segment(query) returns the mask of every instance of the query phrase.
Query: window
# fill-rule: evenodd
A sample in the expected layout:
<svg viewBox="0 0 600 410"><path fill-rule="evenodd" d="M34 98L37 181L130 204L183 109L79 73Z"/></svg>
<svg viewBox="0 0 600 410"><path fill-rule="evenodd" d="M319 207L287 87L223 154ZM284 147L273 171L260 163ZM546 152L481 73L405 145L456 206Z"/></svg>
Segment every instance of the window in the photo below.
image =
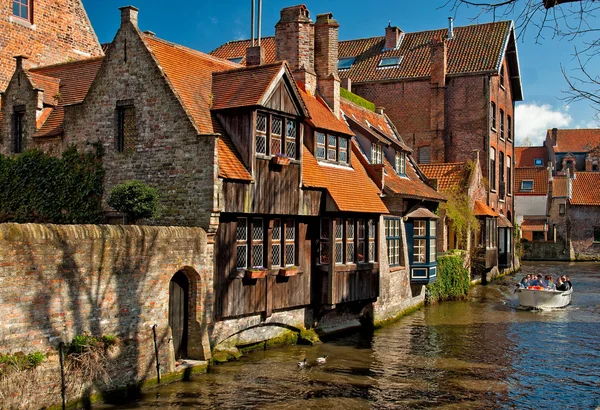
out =
<svg viewBox="0 0 600 410"><path fill-rule="evenodd" d="M418 160L419 164L429 164L431 161L431 147L429 146L425 146L423 147L419 147L418 150Z"/></svg>
<svg viewBox="0 0 600 410"><path fill-rule="evenodd" d="M600 227L593 227L593 242L596 243L600 243Z"/></svg>
<svg viewBox="0 0 600 410"><path fill-rule="evenodd" d="M507 116L507 139L510 141L512 141L512 121L511 116Z"/></svg>
<svg viewBox="0 0 600 410"><path fill-rule="evenodd" d="M383 163L382 154L382 146L379 144L374 143L372 144L371 145L371 160L372 164L381 164Z"/></svg>
<svg viewBox="0 0 600 410"><path fill-rule="evenodd" d="M507 161L506 159L507 167L507 181L506 190L509 195L512 193L512 176L511 169L512 171L511 164L511 157L507 155Z"/></svg>
<svg viewBox="0 0 600 410"><path fill-rule="evenodd" d="M429 224L430 228L429 239L429 261L433 262L437 260L437 225L436 221L430 219Z"/></svg>
<svg viewBox="0 0 600 410"><path fill-rule="evenodd" d="M500 85L503 89L504 87L504 68L505 67L501 66L500 71L500 80L499 78Z"/></svg>
<svg viewBox="0 0 600 410"><path fill-rule="evenodd" d="M229 58L228 60L235 63L240 64L243 59L243 57L235 57L233 58Z"/></svg>
<svg viewBox="0 0 600 410"><path fill-rule="evenodd" d="M376 259L376 223L372 220L368 220L367 228L368 232L368 261L373 263Z"/></svg>
<svg viewBox="0 0 600 410"><path fill-rule="evenodd" d="M252 261L252 267L256 268L259 267L264 267L264 235L263 218L253 218L252 221L252 255L251 253Z"/></svg>
<svg viewBox="0 0 600 410"><path fill-rule="evenodd" d="M401 61L401 57L387 57L381 59L379 64L378 67L382 68L395 67L399 66L399 65Z"/></svg>
<svg viewBox="0 0 600 410"><path fill-rule="evenodd" d="M285 266L294 266L296 262L296 225L294 219L287 219L285 226Z"/></svg>
<svg viewBox="0 0 600 410"><path fill-rule="evenodd" d="M534 161L534 165L537 166L543 166L543 159L541 158L535 158Z"/></svg>
<svg viewBox="0 0 600 410"><path fill-rule="evenodd" d="M499 172L499 179L501 184L504 183L505 179L504 178L504 154L501 150L499 153L499 168L498 166Z"/></svg>
<svg viewBox="0 0 600 410"><path fill-rule="evenodd" d="M505 135L504 134L504 112L501 108L500 111L500 139L503 140L504 140Z"/></svg>
<svg viewBox="0 0 600 410"><path fill-rule="evenodd" d="M357 253L357 262L365 262L365 242L366 236L365 221L361 219L362 220L358 220L358 230Z"/></svg>
<svg viewBox="0 0 600 410"><path fill-rule="evenodd" d="M271 239L272 241L271 247L271 251L272 255L271 264L274 267L280 267L282 263L282 250L281 241L282 237L281 233L282 229L281 219L273 219Z"/></svg>
<svg viewBox="0 0 600 410"><path fill-rule="evenodd" d="M316 147L315 151L317 159L332 161L343 164L347 164L349 161L349 138L326 134L321 132L316 132Z"/></svg>
<svg viewBox="0 0 600 410"><path fill-rule="evenodd" d="M343 70L351 68L351 67L355 61L356 57L350 57L348 58L340 58L338 61L338 70Z"/></svg>
<svg viewBox="0 0 600 410"><path fill-rule="evenodd" d="M406 173L406 155L404 152L400 152L396 151L395 156L395 168L396 172L400 175L405 175Z"/></svg>
<svg viewBox="0 0 600 410"><path fill-rule="evenodd" d="M566 205L564 204L559 204L559 215L565 215L566 207Z"/></svg>
<svg viewBox="0 0 600 410"><path fill-rule="evenodd" d="M521 183L521 191L532 191L533 189L533 185L534 181L532 180L523 180Z"/></svg>
<svg viewBox="0 0 600 410"><path fill-rule="evenodd" d="M344 244L343 237L344 239L343 230L344 226L343 219L339 218L335 220L335 264L344 264L344 259L343 254Z"/></svg>
<svg viewBox="0 0 600 410"><path fill-rule="evenodd" d="M495 131L496 129L496 104L493 102L491 102L491 110L490 114L491 124L491 129Z"/></svg>
<svg viewBox="0 0 600 410"><path fill-rule="evenodd" d="M329 264L329 248L330 226L330 222L329 218L322 218L320 222L320 233L319 264Z"/></svg>
<svg viewBox="0 0 600 410"><path fill-rule="evenodd" d="M490 189L493 191L497 190L496 189L496 152L494 148L490 148L489 169L489 177Z"/></svg>
<svg viewBox="0 0 600 410"><path fill-rule="evenodd" d="M401 261L400 252L401 254L401 220L398 218L385 218L385 231L387 247L388 258L388 262L390 266L396 266L400 265Z"/></svg>
<svg viewBox="0 0 600 410"><path fill-rule="evenodd" d="M19 153L23 152L24 147L25 133L25 107L16 107L13 118L13 153Z"/></svg>
<svg viewBox="0 0 600 410"><path fill-rule="evenodd" d="M355 260L355 245L354 241L355 237L355 226L354 219L348 219L346 222L346 263L353 263Z"/></svg>
<svg viewBox="0 0 600 410"><path fill-rule="evenodd" d="M242 269L247 267L248 251L247 222L247 218L238 218L237 222L236 231L236 268Z"/></svg>
<svg viewBox="0 0 600 410"><path fill-rule="evenodd" d="M289 157L296 160L298 157L297 147L298 135L298 123L296 120L261 112L257 114L256 123L256 144L255 153L265 155L280 155Z"/></svg>
<svg viewBox="0 0 600 410"><path fill-rule="evenodd" d="M133 152L135 147L136 130L135 115L135 107L132 105L126 104L128 105L122 105L117 107L118 119L117 142L117 152Z"/></svg>
<svg viewBox="0 0 600 410"><path fill-rule="evenodd" d="M414 220L414 244L413 259L414 263L426 263L427 259L426 246L427 248L427 239L425 238L427 235L427 220Z"/></svg>
<svg viewBox="0 0 600 410"><path fill-rule="evenodd" d="M32 0L13 0L13 14L14 16L31 22Z"/></svg>
<svg viewBox="0 0 600 410"><path fill-rule="evenodd" d="M377 231L376 220L357 220L353 218L338 218L334 219L335 225L331 238L330 231L330 218L322 218L320 231L319 264L329 264L328 254L330 241L333 241L333 257L336 265L360 263L365 262L374 262L377 260L376 247L376 235Z"/></svg>

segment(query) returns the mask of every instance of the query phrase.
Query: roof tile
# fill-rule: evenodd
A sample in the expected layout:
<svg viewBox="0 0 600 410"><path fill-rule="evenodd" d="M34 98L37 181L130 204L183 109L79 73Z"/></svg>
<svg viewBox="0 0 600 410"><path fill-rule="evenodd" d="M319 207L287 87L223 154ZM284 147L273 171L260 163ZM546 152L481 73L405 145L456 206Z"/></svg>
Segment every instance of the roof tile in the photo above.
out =
<svg viewBox="0 0 600 410"><path fill-rule="evenodd" d="M475 203L473 213L476 216L482 216L497 217L500 215L483 202L479 200L476 200Z"/></svg>
<svg viewBox="0 0 600 410"><path fill-rule="evenodd" d="M597 129L557 129L557 143L555 147L553 147L554 152L569 152L573 153L584 152L588 152L600 145L600 129L596 128ZM547 130L547 138L552 135L552 130Z"/></svg>
<svg viewBox="0 0 600 410"><path fill-rule="evenodd" d="M545 167L548 161L548 155L547 150L545 146L537 146L533 147L514 147L516 167L532 167L536 166L534 160L537 159L542 159L542 166Z"/></svg>
<svg viewBox="0 0 600 410"><path fill-rule="evenodd" d="M514 183L514 194L518 196L534 196L545 195L548 193L549 177L549 172L547 168L543 167L523 167L519 168L515 168ZM522 181L533 181L533 190L522 190Z"/></svg>
<svg viewBox="0 0 600 410"><path fill-rule="evenodd" d="M576 172L575 176L572 180L572 197L570 201L571 205L579 205L600 206L600 172Z"/></svg>
<svg viewBox="0 0 600 410"><path fill-rule="evenodd" d="M459 163L444 163L420 164L419 167L424 174L430 179L438 179L438 189L441 191L448 191L454 189L463 190L468 188L468 179L470 175L466 162Z"/></svg>

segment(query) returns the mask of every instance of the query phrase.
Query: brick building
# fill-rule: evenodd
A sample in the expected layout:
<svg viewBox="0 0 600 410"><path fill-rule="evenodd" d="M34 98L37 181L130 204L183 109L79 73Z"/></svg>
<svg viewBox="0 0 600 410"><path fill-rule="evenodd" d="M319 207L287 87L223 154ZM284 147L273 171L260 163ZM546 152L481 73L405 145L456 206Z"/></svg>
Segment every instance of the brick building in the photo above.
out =
<svg viewBox="0 0 600 410"><path fill-rule="evenodd" d="M0 3L0 92L5 89L14 71L14 57L18 55L27 56L27 67L31 67L61 63L72 60L78 60L102 55L102 50L85 10L80 0L7 0Z"/></svg>
<svg viewBox="0 0 600 410"><path fill-rule="evenodd" d="M560 129L554 128L547 131L546 138L544 142L544 146L547 151L547 157L555 171L563 173L569 167L572 173L578 171L592 171L596 172L600 171L600 129Z"/></svg>
<svg viewBox="0 0 600 410"><path fill-rule="evenodd" d="M413 33L406 33L396 27L387 26L384 36L339 42L339 75L345 88L352 88L353 92L383 107L399 131L407 145L412 148L419 163L468 161L473 150L479 150L483 158L482 168L490 183L487 205L512 220L513 213L511 167L513 159L514 103L523 99L513 22L500 22ZM244 63L244 51L249 44L248 40L230 42L212 51L213 55ZM263 38L266 62L275 59L275 37Z"/></svg>

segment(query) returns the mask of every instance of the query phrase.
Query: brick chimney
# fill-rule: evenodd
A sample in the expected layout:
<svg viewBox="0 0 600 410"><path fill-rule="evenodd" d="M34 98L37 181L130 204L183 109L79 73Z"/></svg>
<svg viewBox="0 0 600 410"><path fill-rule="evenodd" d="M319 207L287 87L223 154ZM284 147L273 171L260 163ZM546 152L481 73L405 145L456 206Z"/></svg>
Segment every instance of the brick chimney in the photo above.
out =
<svg viewBox="0 0 600 410"><path fill-rule="evenodd" d="M128 22L132 24L135 28L138 28L138 15L139 9L133 6L125 6L118 9L121 11L121 24L122 26Z"/></svg>
<svg viewBox="0 0 600 410"><path fill-rule="evenodd" d="M445 39L440 35L436 35L431 43L430 48L431 71L430 73L431 95L431 109L430 126L431 130L443 130L445 126L445 91L447 67L447 48Z"/></svg>
<svg viewBox="0 0 600 410"><path fill-rule="evenodd" d="M305 5L298 5L282 9L280 13L280 20L275 27L276 59L278 61L286 60L290 66L296 80L303 82L306 88L310 93L315 94L317 82L314 67L314 26L308 10Z"/></svg>
<svg viewBox="0 0 600 410"><path fill-rule="evenodd" d="M252 66L263 65L265 56L263 46L255 46L253 47L248 47L246 50L246 66Z"/></svg>
<svg viewBox="0 0 600 410"><path fill-rule="evenodd" d="M403 32L399 28L395 26L391 26L391 21L386 28L385 35L385 50L389 50L396 49L399 45L400 39Z"/></svg>
<svg viewBox="0 0 600 410"><path fill-rule="evenodd" d="M557 128L553 128L551 131L552 140L553 146L557 146L557 136L558 130Z"/></svg>
<svg viewBox="0 0 600 410"><path fill-rule="evenodd" d="M341 87L351 92L352 92L352 83L350 78L348 77L346 78L342 78L341 81Z"/></svg>
<svg viewBox="0 0 600 410"><path fill-rule="evenodd" d="M339 25L331 13L318 14L314 29L315 31L315 70L317 78L317 88L319 93L333 111L337 118L340 118L340 81L338 73L338 35Z"/></svg>

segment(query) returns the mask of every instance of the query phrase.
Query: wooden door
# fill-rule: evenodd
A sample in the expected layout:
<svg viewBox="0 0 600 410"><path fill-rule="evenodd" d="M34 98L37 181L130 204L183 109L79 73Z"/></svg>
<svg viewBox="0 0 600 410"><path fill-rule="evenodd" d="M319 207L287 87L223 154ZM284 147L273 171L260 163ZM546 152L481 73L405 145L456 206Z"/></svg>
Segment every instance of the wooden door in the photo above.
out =
<svg viewBox="0 0 600 410"><path fill-rule="evenodd" d="M176 360L187 357L188 323L188 302L189 282L185 274L181 270L171 278L169 293L169 325L172 331L173 343Z"/></svg>

